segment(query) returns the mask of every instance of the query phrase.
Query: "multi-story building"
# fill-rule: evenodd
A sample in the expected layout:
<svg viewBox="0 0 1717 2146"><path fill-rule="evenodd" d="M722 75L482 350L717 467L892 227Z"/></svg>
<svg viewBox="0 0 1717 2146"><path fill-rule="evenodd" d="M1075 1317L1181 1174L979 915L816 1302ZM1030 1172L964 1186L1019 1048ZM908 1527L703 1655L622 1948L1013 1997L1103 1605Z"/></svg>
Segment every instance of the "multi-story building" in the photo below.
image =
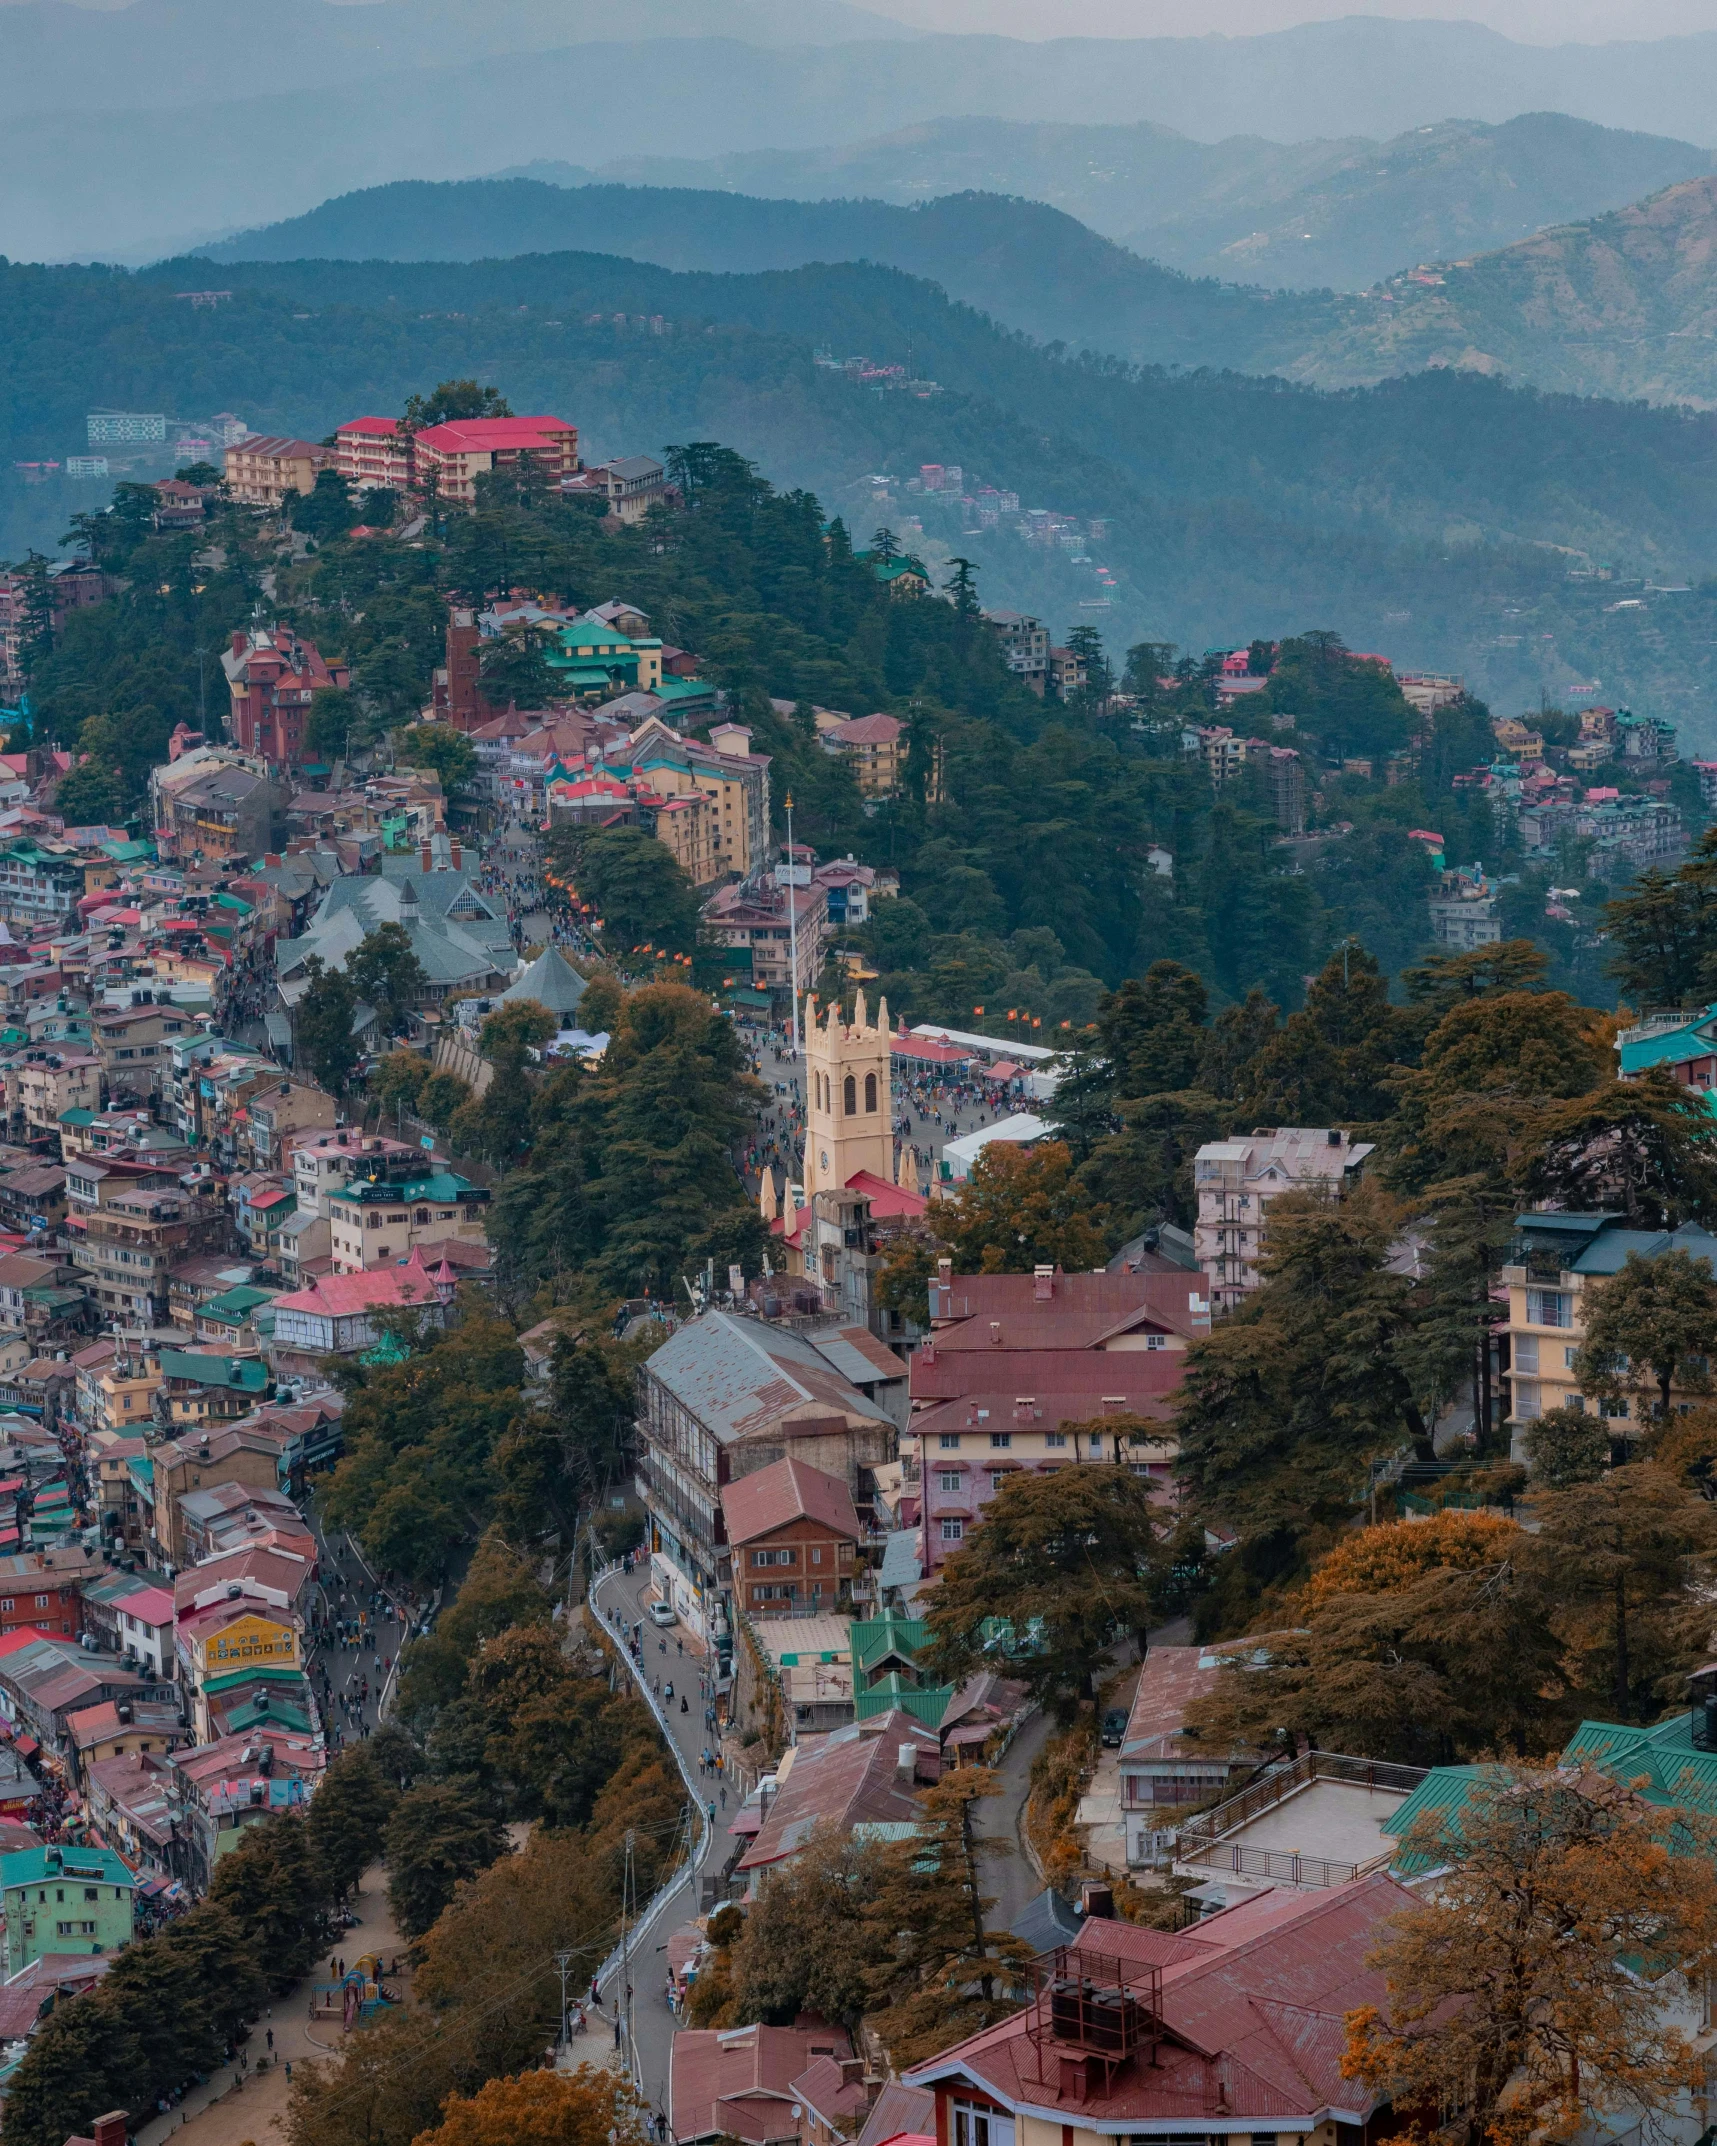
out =
<svg viewBox="0 0 1717 2146"><path fill-rule="evenodd" d="M198 1743L207 1743L219 1732L214 1723L234 1694L267 1689L290 1703L301 1698L304 1682L303 1632L297 1614L261 1599L256 1590L237 1583L240 1592L227 1591L211 1603L179 1613L176 1629L177 1658Z"/></svg>
<svg viewBox="0 0 1717 2146"><path fill-rule="evenodd" d="M414 1162L372 1158L370 1169L325 1196L335 1274L353 1274L406 1261L416 1246L453 1238L479 1243L484 1238L483 1215L492 1194L451 1171L429 1167L421 1154Z"/></svg>
<svg viewBox="0 0 1717 2146"><path fill-rule="evenodd" d="M631 456L590 467L560 483L561 496L569 498L598 497L606 502L608 514L626 525L642 521L653 507L667 503L671 495L663 464L648 456Z"/></svg>
<svg viewBox="0 0 1717 2146"><path fill-rule="evenodd" d="M862 1531L847 1483L791 1455L726 1485L720 1493L730 1561L720 1569L737 1607L751 1615L764 1617L833 1611L850 1593Z"/></svg>
<svg viewBox="0 0 1717 2146"><path fill-rule="evenodd" d="M402 493L411 487L413 473L410 432L403 432L396 418L365 416L347 422L336 430L335 468L354 490L385 489Z"/></svg>
<svg viewBox="0 0 1717 2146"><path fill-rule="evenodd" d="M109 1097L116 1100L126 1096L152 1096L158 1093L170 1065L169 1040L187 1035L196 1025L190 1015L162 994L162 1003L136 1004L119 1008L94 1008L90 1018L91 1034Z"/></svg>
<svg viewBox="0 0 1717 2146"><path fill-rule="evenodd" d="M828 931L827 891L811 883L811 865L779 865L772 882L723 886L703 905L703 919L719 943L750 955L750 981L755 988L778 994L783 1004L795 990L801 997L812 989L820 972ZM802 872L801 883L785 883L788 874Z"/></svg>
<svg viewBox="0 0 1717 2146"><path fill-rule="evenodd" d="M1439 945L1457 951L1468 951L1501 941L1500 894L1480 868L1460 868L1440 874L1437 889L1429 898L1428 907L1433 935Z"/></svg>
<svg viewBox="0 0 1717 2146"><path fill-rule="evenodd" d="M770 782L771 756L753 752L749 727L726 721L711 724L707 748L695 739L678 737L659 717L648 717L632 734L632 763L659 789L691 785L708 797L716 811L716 843L721 874L742 881L752 879L769 852L771 803ZM684 755L685 776L658 774L658 756L672 744Z"/></svg>
<svg viewBox="0 0 1717 2146"><path fill-rule="evenodd" d="M825 750L847 762L861 793L868 797L886 797L898 790L907 750L903 724L895 717L882 712L859 718L850 718L820 731L819 741Z"/></svg>
<svg viewBox="0 0 1717 2146"><path fill-rule="evenodd" d="M323 1772L327 1760L320 1733L263 1723L178 1755L175 1761L186 1809L192 1886L205 1892L219 1861L239 1845L245 1830L278 1814L305 1810Z"/></svg>
<svg viewBox="0 0 1717 2146"><path fill-rule="evenodd" d="M525 461L534 462L551 485L578 473L578 427L557 417L542 415L450 421L417 432L411 442L413 483L443 503L469 507L476 502L477 477Z"/></svg>
<svg viewBox="0 0 1717 2146"><path fill-rule="evenodd" d="M72 847L23 835L0 845L0 915L13 922L60 925L73 915L85 891L83 860Z"/></svg>
<svg viewBox="0 0 1717 2146"><path fill-rule="evenodd" d="M945 1258L928 1292L929 1334L910 1360L912 1413L901 1443L907 1471L922 1497L924 1574L931 1575L956 1551L1009 1475L1083 1464L1110 1465L1166 1481L1178 1450L1166 1417L1185 1372L1187 1348L1209 1331L1210 1313L1202 1275L1162 1261L1135 1272L1079 1274L1042 1266L1032 1275L956 1275Z"/></svg>
<svg viewBox="0 0 1717 2146"><path fill-rule="evenodd" d="M48 1955L100 1955L116 1953L132 1940L137 1879L119 1855L104 1847L57 1845L20 1850L0 1857L0 1897L5 1907L7 1978L20 1974L32 1962Z"/></svg>
<svg viewBox="0 0 1717 2146"><path fill-rule="evenodd" d="M178 1769L165 1755L138 1752L91 1763L85 1774L90 1827L98 1843L117 1852L131 1869L162 1884L188 1881L191 1874L188 1849L184 1839L185 1815Z"/></svg>
<svg viewBox="0 0 1717 2146"><path fill-rule="evenodd" d="M223 1202L198 1199L176 1187L169 1189L121 1191L103 1204L68 1217L65 1241L71 1260L84 1278L84 1287L105 1321L147 1328L166 1322L170 1312L170 1270L186 1258L222 1249L231 1237L231 1224Z"/></svg>
<svg viewBox="0 0 1717 2146"><path fill-rule="evenodd" d="M228 730L234 745L243 755L260 760L272 770L291 769L307 756L307 729L315 692L349 686L350 670L341 659L326 660L314 643L302 639L292 628L277 625L234 632L221 661L229 689Z"/></svg>
<svg viewBox="0 0 1717 2146"><path fill-rule="evenodd" d="M79 1109L98 1110L101 1103L101 1062L94 1053L40 1046L13 1054L4 1061L6 1105L11 1127L28 1138L57 1134L66 1112Z"/></svg>
<svg viewBox="0 0 1717 2146"><path fill-rule="evenodd" d="M1615 1214L1534 1212L1518 1214L1509 1262L1501 1272L1509 1296L1505 1417L1521 1425L1563 1405L1585 1406L1573 1366L1585 1339L1584 1291L1589 1281L1619 1273L1631 1252L1647 1260L1676 1249L1711 1261L1717 1271L1717 1236L1691 1223L1669 1232L1631 1230ZM1615 1424L1617 1437L1629 1435L1630 1424L1643 1431L1649 1418L1643 1405L1624 1396L1592 1405Z"/></svg>
<svg viewBox="0 0 1717 2146"><path fill-rule="evenodd" d="M297 1174L292 1152L298 1136L326 1132L336 1126L338 1107L326 1091L306 1081L275 1078L259 1073L248 1094L237 1098L242 1110L246 1135L241 1156L257 1172Z"/></svg>
<svg viewBox="0 0 1717 2146"><path fill-rule="evenodd" d="M235 501L277 510L289 496L311 494L319 471L336 468L336 451L320 444L278 436L252 435L224 449L224 479Z"/></svg>
<svg viewBox="0 0 1717 2146"><path fill-rule="evenodd" d="M273 1298L274 1331L271 1355L281 1373L311 1371L329 1357L353 1355L376 1344L384 1331L380 1315L392 1312L417 1314L426 1324L440 1324L457 1281L426 1264L421 1253L414 1252L408 1260L363 1273L325 1274L314 1278L303 1288Z"/></svg>
<svg viewBox="0 0 1717 2146"><path fill-rule="evenodd" d="M662 682L662 642L646 633L631 634L590 612L557 627L545 652L556 698L596 703L630 692L654 692Z"/></svg>
<svg viewBox="0 0 1717 2146"><path fill-rule="evenodd" d="M1046 690L1050 661L1050 636L1040 619L1010 610L991 610L984 613L985 620L995 634L1009 669L1041 697Z"/></svg>
<svg viewBox="0 0 1717 2146"><path fill-rule="evenodd" d="M296 1131L288 1140L297 1212L326 1218L328 1197L355 1176L368 1175L377 1162L399 1168L424 1168L426 1157L419 1144L347 1128ZM439 1168L440 1158L431 1156L428 1161Z"/></svg>
<svg viewBox="0 0 1717 2146"><path fill-rule="evenodd" d="M161 857L184 862L232 863L255 860L278 848L277 831L285 799L261 762L244 759L234 748L204 745L151 769L150 782L152 827Z"/></svg>
<svg viewBox="0 0 1717 2146"><path fill-rule="evenodd" d="M1340 1191L1356 1180L1374 1144L1354 1141L1344 1129L1259 1129L1249 1136L1207 1144L1196 1151L1194 1171L1198 1210L1194 1233L1196 1255L1208 1282L1211 1307L1218 1316L1237 1307L1259 1283L1257 1260L1262 1249L1268 1204L1283 1192L1299 1190Z"/></svg>
<svg viewBox="0 0 1717 2146"><path fill-rule="evenodd" d="M730 1587L722 1578L729 1554L721 1494L728 1485L790 1456L841 1481L857 1505L871 1503L875 1471L895 1455L896 1431L888 1412L835 1367L843 1352L838 1331L800 1335L758 1320L714 1311L682 1327L642 1368L639 1379L638 1486L649 1516L652 1565L657 1583L684 1623L700 1636L719 1638L733 1626Z"/></svg>

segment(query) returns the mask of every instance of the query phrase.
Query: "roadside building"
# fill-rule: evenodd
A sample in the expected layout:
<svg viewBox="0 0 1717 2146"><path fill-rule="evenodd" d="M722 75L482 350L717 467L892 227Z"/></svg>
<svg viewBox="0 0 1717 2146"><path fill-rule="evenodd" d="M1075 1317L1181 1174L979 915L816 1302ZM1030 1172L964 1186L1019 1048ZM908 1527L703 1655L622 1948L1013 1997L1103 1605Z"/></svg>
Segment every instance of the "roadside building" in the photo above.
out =
<svg viewBox="0 0 1717 2146"><path fill-rule="evenodd" d="M0 1855L0 1895L5 1911L7 1973L10 1978L47 1954L110 1954L121 1950L134 1936L136 1879L119 1855L105 1848L52 1845Z"/></svg>
<svg viewBox="0 0 1717 2146"><path fill-rule="evenodd" d="M730 1584L735 1605L749 1613L775 1617L800 1611L815 1615L834 1607L850 1595L862 1533L847 1483L790 1455L723 1487L720 1499L730 1551Z"/></svg>
<svg viewBox="0 0 1717 2146"><path fill-rule="evenodd" d="M261 1725L178 1754L174 1762L183 1786L191 1882L195 1891L205 1892L219 1862L237 1846L246 1830L281 1813L300 1813L307 1807L324 1770L327 1758L309 1733Z"/></svg>
<svg viewBox="0 0 1717 2146"><path fill-rule="evenodd" d="M725 1312L711 1312L687 1324L649 1358L639 1374L638 1485L649 1518L653 1573L682 1620L703 1638L731 1632L731 1589L720 1577L729 1555L722 1495L726 1487L791 1455L842 1482L856 1505L868 1505L874 1493L874 1470L894 1458L896 1429L883 1405L862 1392L821 1352L817 1334L802 1337L780 1327Z"/></svg>

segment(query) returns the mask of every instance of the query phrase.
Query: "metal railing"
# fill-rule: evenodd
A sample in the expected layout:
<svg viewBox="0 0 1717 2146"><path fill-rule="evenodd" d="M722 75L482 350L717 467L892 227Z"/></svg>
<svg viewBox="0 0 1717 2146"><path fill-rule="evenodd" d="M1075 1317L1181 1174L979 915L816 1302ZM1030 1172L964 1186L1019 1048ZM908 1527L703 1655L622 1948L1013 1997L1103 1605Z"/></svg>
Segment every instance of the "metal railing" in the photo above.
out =
<svg viewBox="0 0 1717 2146"><path fill-rule="evenodd" d="M621 1664L631 1677L637 1697L649 1708L686 1787L690 1807L696 1818L696 1840L685 1860L668 1875L627 1932L623 1943L617 1943L597 1973L605 1985L621 1968L623 1958L636 1949L680 1890L695 1884L714 1840L714 1826L708 1815L706 1801L673 1734L664 1707L631 1657L627 1643L627 1628L601 1606L600 1591L623 1567L613 1560L592 1575L586 1598L587 1607L618 1650ZM642 2068L634 2035L625 2052L630 2078L642 2088Z"/></svg>
<svg viewBox="0 0 1717 2146"><path fill-rule="evenodd" d="M1201 1869L1256 1877L1302 1889L1325 1889L1348 1883L1363 1872L1382 1866L1391 1858L1387 1854L1368 1863L1340 1862L1292 1852L1249 1849L1233 1844L1219 1844L1193 1857L1181 1852L1178 1860L1195 1861Z"/></svg>
<svg viewBox="0 0 1717 2146"><path fill-rule="evenodd" d="M1427 1769L1316 1751L1273 1767L1246 1789L1208 1811L1196 1815L1181 1825L1179 1854L1182 1859L1204 1861L1228 1835L1320 1779L1409 1794L1426 1778ZM1263 1855L1266 1851L1235 1848L1220 1853Z"/></svg>

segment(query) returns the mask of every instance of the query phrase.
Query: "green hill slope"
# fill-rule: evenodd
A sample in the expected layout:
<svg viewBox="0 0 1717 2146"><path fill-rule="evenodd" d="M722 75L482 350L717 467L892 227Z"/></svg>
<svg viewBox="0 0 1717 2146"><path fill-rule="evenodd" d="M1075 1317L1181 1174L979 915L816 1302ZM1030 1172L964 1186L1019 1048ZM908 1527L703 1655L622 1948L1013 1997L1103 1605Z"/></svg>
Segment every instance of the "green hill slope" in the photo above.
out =
<svg viewBox="0 0 1717 2146"><path fill-rule="evenodd" d="M1398 279L1354 312L1330 338L1287 369L1301 378L1359 382L1415 367L1450 366L1505 375L1581 392L1717 407L1717 177L1684 182L1638 204L1439 270L1433 282Z"/></svg>

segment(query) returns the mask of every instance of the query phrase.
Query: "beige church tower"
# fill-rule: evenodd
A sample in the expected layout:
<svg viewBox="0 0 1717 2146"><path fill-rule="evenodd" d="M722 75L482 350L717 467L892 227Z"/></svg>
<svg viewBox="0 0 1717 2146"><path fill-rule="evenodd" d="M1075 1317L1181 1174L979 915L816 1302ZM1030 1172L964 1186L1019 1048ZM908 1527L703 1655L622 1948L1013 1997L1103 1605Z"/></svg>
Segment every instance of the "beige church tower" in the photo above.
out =
<svg viewBox="0 0 1717 2146"><path fill-rule="evenodd" d="M802 1187L807 1203L815 1192L844 1189L858 1172L869 1171L886 1183L894 1182L893 1114L890 1075L890 1040L886 999L880 1003L875 1024L868 1021L863 991L856 996L852 1026L843 1025L837 1003L819 1020L815 994L806 998L806 1139Z"/></svg>

